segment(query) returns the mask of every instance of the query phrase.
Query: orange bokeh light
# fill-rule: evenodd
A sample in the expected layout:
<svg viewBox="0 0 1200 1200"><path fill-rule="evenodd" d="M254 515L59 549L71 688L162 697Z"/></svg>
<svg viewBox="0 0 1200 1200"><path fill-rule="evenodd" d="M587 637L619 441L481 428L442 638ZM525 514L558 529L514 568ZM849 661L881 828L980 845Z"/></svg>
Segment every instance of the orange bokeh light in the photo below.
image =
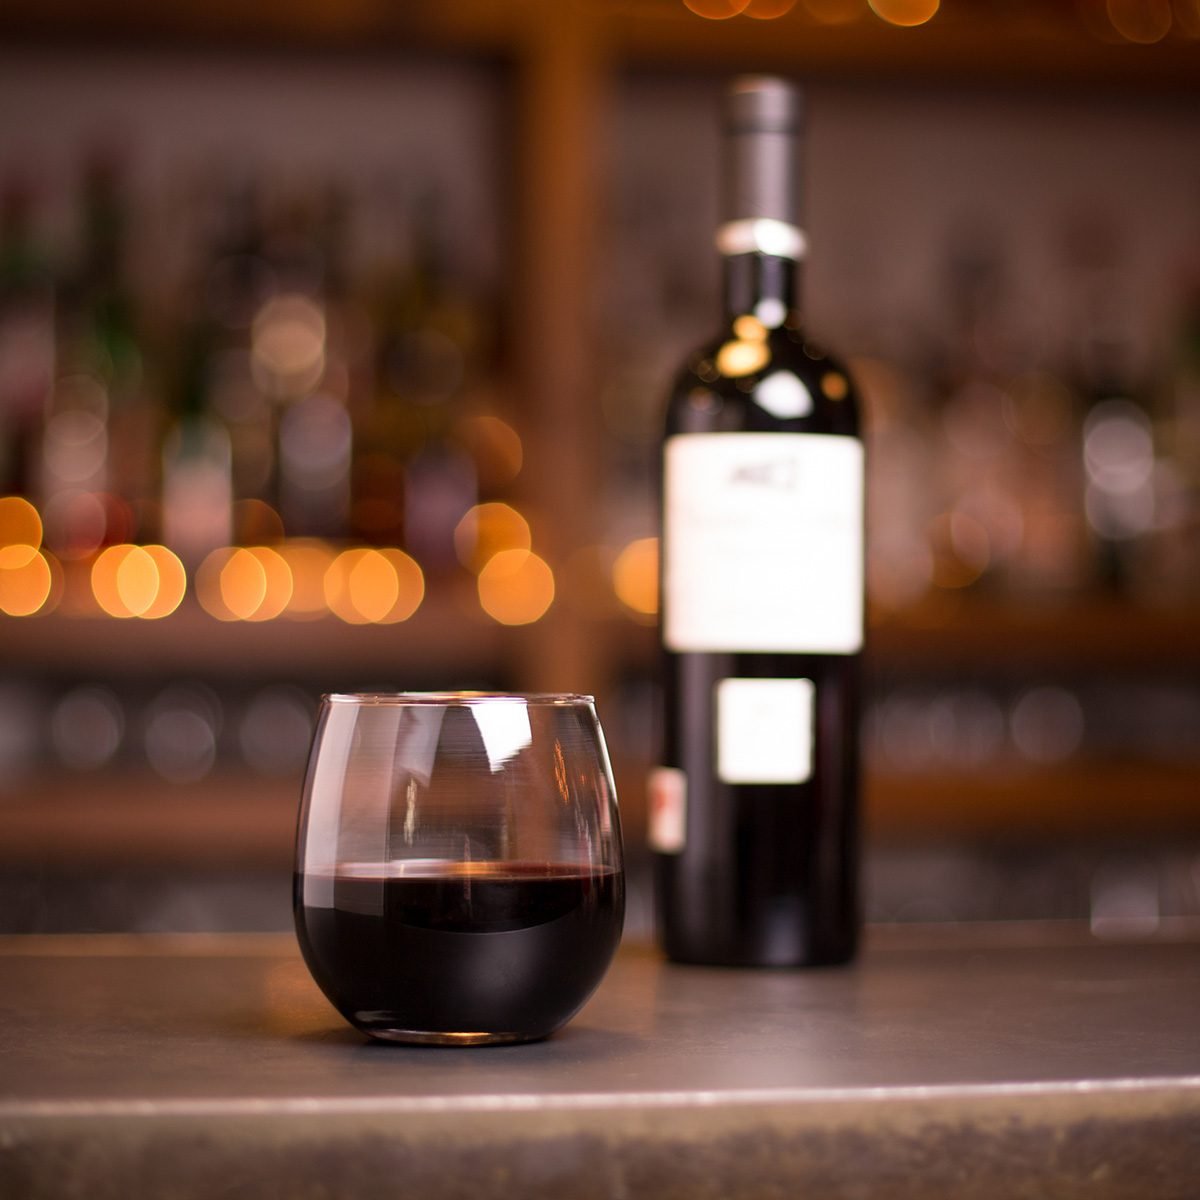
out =
<svg viewBox="0 0 1200 1200"><path fill-rule="evenodd" d="M156 596L158 585L158 569L153 559L140 547L129 544L118 544L107 548L97 557L91 568L91 589L96 602L105 614L122 619L128 619L139 615L151 606Z"/></svg>
<svg viewBox="0 0 1200 1200"><path fill-rule="evenodd" d="M186 590L186 573L182 563L172 551L161 545L142 546L120 544L106 548L92 564L90 579L92 595L102 611L110 616L123 619L138 617L145 619L160 619L173 613L182 601Z"/></svg>
<svg viewBox="0 0 1200 1200"><path fill-rule="evenodd" d="M746 9L751 0L683 0L685 7L698 16L712 20L721 20L730 18L737 15Z"/></svg>
<svg viewBox="0 0 1200 1200"><path fill-rule="evenodd" d="M755 19L764 20L774 19L786 15L795 7L797 0L751 0L744 10L744 15Z"/></svg>
<svg viewBox="0 0 1200 1200"><path fill-rule="evenodd" d="M640 617L654 617L659 611L659 543L657 537L647 537L630 542L619 554L613 566L612 576L614 589L621 603L629 610Z"/></svg>
<svg viewBox="0 0 1200 1200"><path fill-rule="evenodd" d="M352 624L393 623L407 619L417 610L424 596L424 579L419 565L408 555L397 549L356 548L340 553L326 572L325 595L330 610L342 620Z"/></svg>
<svg viewBox="0 0 1200 1200"><path fill-rule="evenodd" d="M510 625L530 624L541 618L553 603L555 592L554 576L548 564L533 552L522 550L506 550L496 554L485 564L478 577L478 592L481 606L488 615L501 624Z"/></svg>
<svg viewBox="0 0 1200 1200"><path fill-rule="evenodd" d="M256 614L267 597L267 578L265 569L256 556L244 547L233 550L220 568L218 579L219 594L227 612L236 620L248 620Z"/></svg>
<svg viewBox="0 0 1200 1200"><path fill-rule="evenodd" d="M13 566L0 566L0 612L16 617L30 616L42 610L50 599L55 579L54 571L49 556L34 549L32 553L24 562Z"/></svg>
<svg viewBox="0 0 1200 1200"><path fill-rule="evenodd" d="M425 593L425 584L422 570L416 561L402 550L385 548L378 551L390 564L397 577L397 596L392 608L380 621L384 623L394 623L406 620L414 614L423 600Z"/></svg>
<svg viewBox="0 0 1200 1200"><path fill-rule="evenodd" d="M255 621L271 620L281 615L289 604L293 590L293 581L291 571L285 559L274 549L264 546L247 547L247 552L257 561L263 572L264 586L263 597L255 611L244 619Z"/></svg>
<svg viewBox="0 0 1200 1200"><path fill-rule="evenodd" d="M292 578L292 593L286 611L289 617L299 620L311 620L320 618L328 612L324 583L326 574L335 558L335 553L326 543L313 539L296 539L280 544L278 551L290 569Z"/></svg>
<svg viewBox="0 0 1200 1200"><path fill-rule="evenodd" d="M1162 40L1171 30L1173 19L1170 0L1107 0L1107 13L1114 29L1126 40L1140 44L1152 44Z"/></svg>
<svg viewBox="0 0 1200 1200"><path fill-rule="evenodd" d="M272 619L284 611L292 595L292 578L290 569L280 554L270 548L261 547L226 547L213 551L202 563L196 575L196 593L201 606L211 615L222 621L260 621Z"/></svg>
<svg viewBox="0 0 1200 1200"><path fill-rule="evenodd" d="M141 547L157 568L158 584L154 599L139 615L144 619L161 619L168 616L178 608L186 594L187 578L185 568L179 558L165 546L155 544Z"/></svg>
<svg viewBox="0 0 1200 1200"><path fill-rule="evenodd" d="M488 488L502 487L515 479L522 469L524 453L520 436L509 424L499 417L487 413L462 418L454 427L455 435L467 448L477 465L481 484Z"/></svg>
<svg viewBox="0 0 1200 1200"><path fill-rule="evenodd" d="M35 507L23 498L15 495L0 497L0 570L18 570L30 564L42 543L43 531L42 520Z"/></svg>
<svg viewBox="0 0 1200 1200"><path fill-rule="evenodd" d="M130 616L139 616L149 609L157 597L159 586L159 572L155 561L142 547L130 546L115 571L116 588L122 604Z"/></svg>
<svg viewBox="0 0 1200 1200"><path fill-rule="evenodd" d="M940 6L940 0L869 0L870 6L877 16L890 24L903 27L915 27L926 23L936 14Z"/></svg>
<svg viewBox="0 0 1200 1200"><path fill-rule="evenodd" d="M457 556L464 566L477 573L491 557L504 550L529 550L531 546L531 532L527 520L514 508L502 502L490 502L474 506L465 514L456 527L454 537Z"/></svg>

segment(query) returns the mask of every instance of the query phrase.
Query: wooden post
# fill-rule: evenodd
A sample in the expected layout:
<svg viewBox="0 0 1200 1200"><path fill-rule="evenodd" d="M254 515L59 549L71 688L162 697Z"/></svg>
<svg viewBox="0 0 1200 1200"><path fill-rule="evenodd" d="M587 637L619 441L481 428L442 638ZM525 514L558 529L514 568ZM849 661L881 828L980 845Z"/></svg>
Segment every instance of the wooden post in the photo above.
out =
<svg viewBox="0 0 1200 1200"><path fill-rule="evenodd" d="M518 129L523 140L520 145L515 329L518 385L528 433L525 495L535 519L535 547L557 570L573 549L598 535L601 435L593 332L598 223L603 182L603 116L607 109L608 67L603 26L591 6L559 0L530 3L520 65ZM603 691L604 649L595 636L559 599L531 633L519 686L532 690Z"/></svg>

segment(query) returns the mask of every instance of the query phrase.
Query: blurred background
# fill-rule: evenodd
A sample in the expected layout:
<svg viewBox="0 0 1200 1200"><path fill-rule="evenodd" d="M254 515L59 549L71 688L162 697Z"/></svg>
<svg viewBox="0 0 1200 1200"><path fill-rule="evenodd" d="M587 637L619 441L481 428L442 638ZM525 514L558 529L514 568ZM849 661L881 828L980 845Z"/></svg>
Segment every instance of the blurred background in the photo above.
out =
<svg viewBox="0 0 1200 1200"><path fill-rule="evenodd" d="M1200 0L450 0L173 3L6 0L0 27L0 931L282 929L290 925L290 841L317 696L329 690L472 687L593 691L610 740L635 878L645 879L643 778L656 746L654 475L661 410L672 369L717 319L717 96L732 73L779 70L807 84L805 305L812 328L851 361L866 397L870 481L865 905L872 920L1080 918L1117 933L1200 913ZM649 931L648 896L637 887L629 928Z"/></svg>

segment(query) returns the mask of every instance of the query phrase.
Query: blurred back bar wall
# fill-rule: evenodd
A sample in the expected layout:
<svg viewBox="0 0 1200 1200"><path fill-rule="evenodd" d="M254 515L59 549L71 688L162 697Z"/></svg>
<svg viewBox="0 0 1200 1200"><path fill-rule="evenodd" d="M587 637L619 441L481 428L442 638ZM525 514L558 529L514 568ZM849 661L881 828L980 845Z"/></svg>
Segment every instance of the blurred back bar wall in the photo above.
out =
<svg viewBox="0 0 1200 1200"><path fill-rule="evenodd" d="M813 249L804 288L812 326L853 358L867 397L870 453L867 914L877 920L1081 917L1114 931L1200 913L1200 8L1163 2L1166 24L1132 24L1121 6L944 2L924 25L901 29L852 0L777 5L778 19L706 20L677 0L408 4L404 15L326 5L260 4L251 27L232 5L37 6L20 0L0 14L0 831L0 930L285 928L292 827L317 694L365 688L549 688L595 692L608 733L636 872L645 828L641 780L654 752L655 453L668 372L716 315L716 99L728 74L770 68L807 81L810 118L803 197ZM649 927L644 890L637 890L631 928Z"/></svg>

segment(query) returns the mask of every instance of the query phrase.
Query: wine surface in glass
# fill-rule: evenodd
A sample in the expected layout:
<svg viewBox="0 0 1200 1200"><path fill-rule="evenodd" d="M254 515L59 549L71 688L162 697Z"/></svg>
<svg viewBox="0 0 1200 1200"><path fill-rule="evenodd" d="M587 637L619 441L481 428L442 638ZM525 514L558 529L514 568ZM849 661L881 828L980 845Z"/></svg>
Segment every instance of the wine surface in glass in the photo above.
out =
<svg viewBox="0 0 1200 1200"><path fill-rule="evenodd" d="M621 939L624 907L623 876L609 867L547 862L414 860L382 864L341 864L329 872L296 874L295 915L300 946L312 975L328 998L350 1023L371 1036L388 1040L469 1043L474 1041L531 1040L548 1035L571 1018L596 989Z"/></svg>

